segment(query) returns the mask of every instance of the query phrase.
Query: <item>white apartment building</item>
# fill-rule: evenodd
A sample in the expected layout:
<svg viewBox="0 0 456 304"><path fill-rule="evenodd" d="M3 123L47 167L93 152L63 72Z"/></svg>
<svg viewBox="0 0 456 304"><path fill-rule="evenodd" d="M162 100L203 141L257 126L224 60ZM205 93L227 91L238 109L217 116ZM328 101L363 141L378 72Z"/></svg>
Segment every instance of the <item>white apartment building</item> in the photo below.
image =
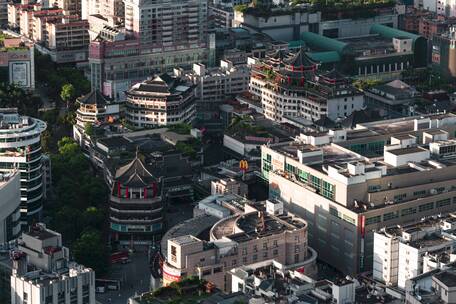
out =
<svg viewBox="0 0 456 304"><path fill-rule="evenodd" d="M200 39L206 36L201 34L207 32L206 23L207 15L207 1L199 0L172 0L156 1L134 0L125 0L125 29L143 43L162 44L164 48L186 44L195 46L207 42Z"/></svg>
<svg viewBox="0 0 456 304"><path fill-rule="evenodd" d="M303 49L295 53L279 50L267 55L265 59L253 65L250 79L249 90L256 100L260 101L266 118L279 122L288 117L302 117L310 121L316 121L326 117L334 121L345 118L353 112L364 108L364 95L352 86L349 80L334 70L326 73L317 73L318 64L310 59L305 53Z"/></svg>
<svg viewBox="0 0 456 304"><path fill-rule="evenodd" d="M162 74L151 79L146 80L131 87L126 93L127 98L126 105L126 119L133 127L140 128L169 125L181 123L191 123L195 116L195 105L194 86L184 81L180 78L166 74Z"/></svg>
<svg viewBox="0 0 456 304"><path fill-rule="evenodd" d="M88 20L91 15L97 15L101 16L105 18L124 18L124 0L107 0L103 1L91 0L81 0L81 20Z"/></svg>
<svg viewBox="0 0 456 304"><path fill-rule="evenodd" d="M216 68L207 68L204 64L198 63L193 65L193 71L185 75L192 83L196 85L196 89L195 93L196 97L196 104L199 111L218 111L220 105L229 98L233 98L236 95L247 91L250 77L250 69L246 66L242 65L234 66L232 62L227 60L220 60L220 66Z"/></svg>
<svg viewBox="0 0 456 304"><path fill-rule="evenodd" d="M28 221L39 219L42 208L43 190L43 178L42 155L40 136L46 129L46 123L40 120L33 118L19 115L16 108L2 108L0 112L0 173L7 173L16 168L20 171L21 210L21 220L24 224Z"/></svg>
<svg viewBox="0 0 456 304"><path fill-rule="evenodd" d="M456 214L450 214L442 218L436 217L425 220L415 224L411 224L401 227L391 227L382 229L374 234L374 257L373 278L392 286L396 286L405 289L407 280L411 279L431 270L441 268L445 265L456 260L455 249L456 251ZM431 203L420 205L422 210L431 208ZM444 200L435 202L440 205L447 204L447 200Z"/></svg>
<svg viewBox="0 0 456 304"><path fill-rule="evenodd" d="M68 248L62 246L62 238L60 234L46 228L44 224L36 224L30 228L29 232L23 233L17 249L10 254L13 261L13 272L11 276L11 304L47 304L51 303L68 304L95 304L95 274L93 270L69 261L69 252Z"/></svg>
<svg viewBox="0 0 456 304"><path fill-rule="evenodd" d="M16 171L11 171L10 173L0 174L0 244L2 244L16 238L21 231L20 216L20 174Z"/></svg>

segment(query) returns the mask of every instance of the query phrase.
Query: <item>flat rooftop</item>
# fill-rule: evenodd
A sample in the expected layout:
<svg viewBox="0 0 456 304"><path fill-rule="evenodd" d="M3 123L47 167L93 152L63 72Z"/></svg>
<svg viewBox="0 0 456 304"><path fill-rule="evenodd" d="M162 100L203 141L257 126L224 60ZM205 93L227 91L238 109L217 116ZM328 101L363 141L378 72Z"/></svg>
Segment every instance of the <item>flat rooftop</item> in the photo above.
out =
<svg viewBox="0 0 456 304"><path fill-rule="evenodd" d="M398 156L401 155L405 155L415 153L423 152L428 151L428 150L421 147L409 147L407 148L403 148L391 150L387 151L390 153Z"/></svg>
<svg viewBox="0 0 456 304"><path fill-rule="evenodd" d="M285 231L290 231L303 228L307 225L305 222L287 214L276 216L271 215L264 212L250 212L252 213L245 214L241 216L233 223L243 231L243 232L230 235L227 235L228 238L236 242L244 242L251 239L260 238L268 235L279 234Z"/></svg>
<svg viewBox="0 0 456 304"><path fill-rule="evenodd" d="M53 233L46 229L35 228L31 228L29 232L24 233L24 234L40 240L45 240L50 238L57 237L57 234Z"/></svg>
<svg viewBox="0 0 456 304"><path fill-rule="evenodd" d="M201 242L199 239L191 235L183 235L169 240L181 246L184 245Z"/></svg>
<svg viewBox="0 0 456 304"><path fill-rule="evenodd" d="M456 272L452 271L442 271L442 272L435 274L434 277L443 283L448 287L456 287Z"/></svg>

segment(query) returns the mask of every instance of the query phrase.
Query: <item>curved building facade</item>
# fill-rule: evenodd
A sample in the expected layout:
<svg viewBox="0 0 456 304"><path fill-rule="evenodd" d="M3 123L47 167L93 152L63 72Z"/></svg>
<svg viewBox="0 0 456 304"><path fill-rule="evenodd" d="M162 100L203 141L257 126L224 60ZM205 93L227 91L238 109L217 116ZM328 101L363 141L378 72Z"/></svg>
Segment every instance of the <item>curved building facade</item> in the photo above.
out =
<svg viewBox="0 0 456 304"><path fill-rule="evenodd" d="M166 73L156 77L134 85L130 90L126 92L127 99L126 104L126 118L130 125L137 128L144 128L177 124L182 123L191 123L195 116L195 98L194 85L188 84L177 77L171 76Z"/></svg>
<svg viewBox="0 0 456 304"><path fill-rule="evenodd" d="M17 113L17 109L0 109L0 173L7 173L16 168L20 171L20 181L21 203L20 209L21 215L21 222L25 224L39 218L41 213L44 187L43 186L43 169L42 164L41 133L45 131L47 125L43 121L33 118L25 116L21 116Z"/></svg>
<svg viewBox="0 0 456 304"><path fill-rule="evenodd" d="M123 245L136 245L153 244L161 238L163 226L163 187L161 177L157 177L152 174L152 168L148 167L138 156L129 163L117 169L110 197L110 209L109 214L110 220L111 236L112 240L118 242Z"/></svg>
<svg viewBox="0 0 456 304"><path fill-rule="evenodd" d="M20 174L16 171L11 171L10 173L0 174L0 244L7 242L18 237L21 231L20 214L20 204L21 200L20 191Z"/></svg>
<svg viewBox="0 0 456 304"><path fill-rule="evenodd" d="M235 214L222 219L215 224L210 231L210 242L204 241L192 235L179 236L168 240L166 261L163 265L163 285L167 285L188 276L197 276L210 282L226 292L231 292L231 277L226 273L237 266L247 265L273 261L282 265L284 269L302 269L306 275L312 276L316 274L316 252L308 247L308 226L306 221L290 213L284 212L282 202L272 201L266 201L266 207L252 204L245 204L243 208L244 212Z"/></svg>

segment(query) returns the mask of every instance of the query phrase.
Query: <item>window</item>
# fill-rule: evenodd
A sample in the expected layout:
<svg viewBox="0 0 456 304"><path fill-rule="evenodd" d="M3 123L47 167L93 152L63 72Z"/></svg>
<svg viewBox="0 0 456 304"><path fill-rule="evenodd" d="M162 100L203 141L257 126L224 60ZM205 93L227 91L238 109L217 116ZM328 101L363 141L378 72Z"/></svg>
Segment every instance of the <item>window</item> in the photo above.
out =
<svg viewBox="0 0 456 304"><path fill-rule="evenodd" d="M232 261L232 266L236 266L237 262L235 259L233 260Z"/></svg>
<svg viewBox="0 0 456 304"><path fill-rule="evenodd" d="M375 192L381 190L381 185L369 185L368 188L368 192Z"/></svg>
<svg viewBox="0 0 456 304"><path fill-rule="evenodd" d="M382 222L381 221L381 216L379 215L377 216L371 217L366 219L365 224L366 225L370 225L378 223Z"/></svg>
<svg viewBox="0 0 456 304"><path fill-rule="evenodd" d="M177 260L176 253L177 255L177 250L175 246L171 246L171 260L174 262L178 261Z"/></svg>
<svg viewBox="0 0 456 304"><path fill-rule="evenodd" d="M264 252L263 253L263 258L267 258L268 256L268 252L266 251Z"/></svg>
<svg viewBox="0 0 456 304"><path fill-rule="evenodd" d="M278 250L276 249L273 250L273 255L276 256L278 255Z"/></svg>
<svg viewBox="0 0 456 304"><path fill-rule="evenodd" d="M425 211L432 210L434 207L434 203L432 202L428 202L430 203L424 203L426 204L419 205L418 210L419 208L419 212L423 212Z"/></svg>
<svg viewBox="0 0 456 304"><path fill-rule="evenodd" d="M215 267L213 271L214 273L218 273L222 271L222 267L218 266L220 267Z"/></svg>
<svg viewBox="0 0 456 304"><path fill-rule="evenodd" d="M242 263L245 264L247 263L247 258L245 255L242 259Z"/></svg>
<svg viewBox="0 0 456 304"><path fill-rule="evenodd" d="M299 253L300 251L300 246L299 245L295 245L295 253Z"/></svg>
<svg viewBox="0 0 456 304"><path fill-rule="evenodd" d="M393 212L385 213L383 216L383 221L388 221L399 217L399 213L400 212L397 211Z"/></svg>
<svg viewBox="0 0 456 304"><path fill-rule="evenodd" d="M421 196L426 195L427 191L425 190L418 190L420 191L416 191L412 194L415 196Z"/></svg>
<svg viewBox="0 0 456 304"><path fill-rule="evenodd" d="M441 200L440 200L436 202L437 209L438 208L447 206L451 204L451 199L449 198Z"/></svg>
<svg viewBox="0 0 456 304"><path fill-rule="evenodd" d="M257 246L258 245L254 245L253 248L253 252L257 252L258 251Z"/></svg>
<svg viewBox="0 0 456 304"><path fill-rule="evenodd" d="M341 218L341 214L340 213L336 208L332 207L330 207L329 210L331 215L335 216L336 217Z"/></svg>
<svg viewBox="0 0 456 304"><path fill-rule="evenodd" d="M401 212L401 216L406 216L414 214L417 212L416 208L404 208L406 209L402 209Z"/></svg>
<svg viewBox="0 0 456 304"><path fill-rule="evenodd" d="M252 257L252 260L255 261L258 259L257 253L256 255L255 253Z"/></svg>
<svg viewBox="0 0 456 304"><path fill-rule="evenodd" d="M343 220L352 224L355 224L355 219L350 217L351 216L349 216L345 214L343 216Z"/></svg>
<svg viewBox="0 0 456 304"><path fill-rule="evenodd" d="M325 181L323 181L322 186L322 194L323 196L332 200L334 199L335 186Z"/></svg>
<svg viewBox="0 0 456 304"><path fill-rule="evenodd" d="M263 249L266 250L267 250L268 247L266 242L264 243L263 244Z"/></svg>
<svg viewBox="0 0 456 304"><path fill-rule="evenodd" d="M278 241L276 240L273 241L273 245L274 249L276 247L278 247Z"/></svg>
<svg viewBox="0 0 456 304"><path fill-rule="evenodd" d="M395 195L394 197L394 201L396 202L401 201L406 198L407 194L406 196L406 193L402 193L402 194Z"/></svg>
<svg viewBox="0 0 456 304"><path fill-rule="evenodd" d="M242 248L242 255L247 255L247 248Z"/></svg>

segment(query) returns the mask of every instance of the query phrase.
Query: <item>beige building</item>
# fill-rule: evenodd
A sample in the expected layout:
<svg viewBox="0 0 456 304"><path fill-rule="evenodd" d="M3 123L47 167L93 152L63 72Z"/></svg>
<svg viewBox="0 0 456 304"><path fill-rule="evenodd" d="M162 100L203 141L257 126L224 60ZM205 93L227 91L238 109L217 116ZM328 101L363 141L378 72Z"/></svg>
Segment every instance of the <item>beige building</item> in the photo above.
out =
<svg viewBox="0 0 456 304"><path fill-rule="evenodd" d="M213 181L211 181L211 195L222 194L233 194L241 196L246 196L248 192L248 186L244 182L229 178L224 178L226 179L221 179Z"/></svg>
<svg viewBox="0 0 456 304"><path fill-rule="evenodd" d="M442 114L423 117L413 117L369 123L359 125L353 130L331 130L327 133L302 135L296 141L262 147L262 170L264 177L269 180L271 198L275 198L285 203L285 208L303 217L309 223L309 243L319 254L320 258L347 274L354 274L372 269L373 253L373 230L386 226L415 222L426 216L449 212L453 211L456 194L456 163L450 148L445 148L440 154L432 153L424 142L432 141L437 145L448 146L448 139L454 138L456 127L456 114Z"/></svg>
<svg viewBox="0 0 456 304"><path fill-rule="evenodd" d="M87 48L90 42L88 28L89 30L89 23L85 20L80 20L79 16L75 15L71 16L65 16L59 19L46 22L45 46L51 49L61 50L82 49Z"/></svg>
<svg viewBox="0 0 456 304"><path fill-rule="evenodd" d="M197 276L213 283L219 288L227 292L231 292L231 278L227 272L231 269L243 265L247 265L269 260L273 260L289 269L302 267L309 276L316 273L316 252L307 246L307 223L300 218L290 213L283 212L283 206L280 202L268 201L266 207L250 204L244 204L244 213L235 215L222 219L214 225L210 231L210 241L206 242L194 236L189 235L181 236L168 240L166 261L163 266L163 284L166 285L187 276Z"/></svg>
<svg viewBox="0 0 456 304"><path fill-rule="evenodd" d="M39 4L22 4L10 3L8 6L8 22L10 27L17 28L20 34L28 38L34 42L36 47L41 53L45 53L51 56L52 60L59 63L70 62L77 62L86 61L88 56L88 46L90 42L89 28L89 24L87 20L81 20L79 15L71 13L73 9L68 11L61 8L44 8Z"/></svg>

